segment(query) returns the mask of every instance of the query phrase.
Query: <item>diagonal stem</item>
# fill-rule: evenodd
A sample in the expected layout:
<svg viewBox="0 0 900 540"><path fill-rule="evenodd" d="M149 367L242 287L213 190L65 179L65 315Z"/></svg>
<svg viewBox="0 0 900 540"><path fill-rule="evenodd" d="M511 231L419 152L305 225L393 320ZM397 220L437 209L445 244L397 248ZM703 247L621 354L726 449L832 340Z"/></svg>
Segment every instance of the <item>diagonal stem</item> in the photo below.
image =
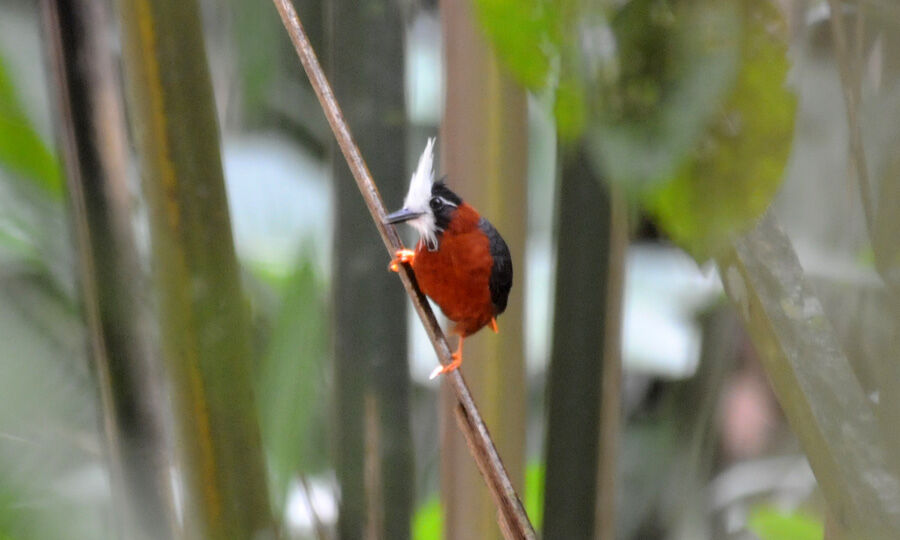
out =
<svg viewBox="0 0 900 540"><path fill-rule="evenodd" d="M849 56L850 54L841 0L828 0L836 58L843 91L848 123L849 139L851 159L855 168L868 236L871 242L875 224L875 211L873 204L859 116L860 93L860 79L859 70L852 67Z"/></svg>
<svg viewBox="0 0 900 540"><path fill-rule="evenodd" d="M386 211L376 186L357 146L295 10L290 0L273 0L286 29L314 89L343 154L354 177L386 248L391 255L403 247L395 228L385 224ZM523 539L535 539L536 535L522 504L513 486L465 381L457 369L445 375L458 400L457 419L475 460L498 507L500 524L506 538ZM417 285L410 266L403 264L399 276L442 364L451 363L451 351L431 309Z"/></svg>

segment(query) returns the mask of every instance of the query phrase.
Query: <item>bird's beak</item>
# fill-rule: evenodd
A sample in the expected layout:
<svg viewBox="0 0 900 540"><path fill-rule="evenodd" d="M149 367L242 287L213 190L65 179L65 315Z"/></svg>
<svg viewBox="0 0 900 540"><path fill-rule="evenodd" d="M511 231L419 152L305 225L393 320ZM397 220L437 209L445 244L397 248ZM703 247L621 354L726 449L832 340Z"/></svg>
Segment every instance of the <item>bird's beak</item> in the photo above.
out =
<svg viewBox="0 0 900 540"><path fill-rule="evenodd" d="M412 211L405 208L392 213L387 216L385 222L388 224L394 224L403 222L419 217L421 213Z"/></svg>

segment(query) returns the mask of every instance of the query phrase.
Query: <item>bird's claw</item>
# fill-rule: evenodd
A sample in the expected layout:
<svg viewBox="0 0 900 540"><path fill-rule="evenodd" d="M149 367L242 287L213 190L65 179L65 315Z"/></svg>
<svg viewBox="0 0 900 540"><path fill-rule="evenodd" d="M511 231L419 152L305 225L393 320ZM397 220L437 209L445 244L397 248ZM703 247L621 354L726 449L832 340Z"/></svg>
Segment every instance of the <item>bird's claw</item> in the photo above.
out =
<svg viewBox="0 0 900 540"><path fill-rule="evenodd" d="M444 365L438 364L429 376L429 380L433 380L440 375L454 371L459 368L462 362L461 354L457 353L453 353L451 356L452 360L450 364Z"/></svg>
<svg viewBox="0 0 900 540"><path fill-rule="evenodd" d="M415 256L415 252L411 250L407 249L400 249L395 252L395 258L390 262L389 266L389 270L395 272L399 272L400 268L400 264L407 263L412 263Z"/></svg>

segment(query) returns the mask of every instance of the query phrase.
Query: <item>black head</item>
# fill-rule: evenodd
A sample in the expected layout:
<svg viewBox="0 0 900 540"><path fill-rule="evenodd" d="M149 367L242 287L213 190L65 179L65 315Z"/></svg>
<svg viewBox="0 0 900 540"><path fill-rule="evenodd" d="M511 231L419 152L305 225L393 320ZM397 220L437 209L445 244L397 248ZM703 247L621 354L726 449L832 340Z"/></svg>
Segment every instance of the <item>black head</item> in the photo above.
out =
<svg viewBox="0 0 900 540"><path fill-rule="evenodd" d="M462 202L461 198L446 186L445 182L446 176L432 185L432 195L429 201L429 206L434 216L436 232L439 235L448 228L451 220L457 208Z"/></svg>

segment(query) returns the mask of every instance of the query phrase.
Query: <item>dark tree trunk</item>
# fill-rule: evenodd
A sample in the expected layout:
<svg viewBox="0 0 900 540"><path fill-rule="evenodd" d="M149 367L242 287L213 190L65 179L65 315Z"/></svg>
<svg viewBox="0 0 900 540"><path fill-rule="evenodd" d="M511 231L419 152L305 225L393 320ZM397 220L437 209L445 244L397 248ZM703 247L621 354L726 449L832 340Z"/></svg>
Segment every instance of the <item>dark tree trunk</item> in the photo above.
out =
<svg viewBox="0 0 900 540"><path fill-rule="evenodd" d="M337 471L342 496L338 524L340 539L362 538L367 532L380 538L398 539L409 538L413 492L409 397L410 389L406 340L406 300L399 282L387 269L388 259L344 158L335 149L332 161L335 191L334 340L336 383ZM330 79L354 135L387 204L400 206L407 186L404 93L403 28L399 4L390 0L335 0L329 4ZM366 459L366 450L377 454Z"/></svg>
<svg viewBox="0 0 900 540"><path fill-rule="evenodd" d="M610 193L591 169L588 156L580 144L568 145L560 143L558 154L561 165L558 202L556 287L552 351L547 386L546 468L543 536L547 538L588 539L594 536L598 481L597 477L600 435L600 411L607 318L607 303L610 260L612 209Z"/></svg>

